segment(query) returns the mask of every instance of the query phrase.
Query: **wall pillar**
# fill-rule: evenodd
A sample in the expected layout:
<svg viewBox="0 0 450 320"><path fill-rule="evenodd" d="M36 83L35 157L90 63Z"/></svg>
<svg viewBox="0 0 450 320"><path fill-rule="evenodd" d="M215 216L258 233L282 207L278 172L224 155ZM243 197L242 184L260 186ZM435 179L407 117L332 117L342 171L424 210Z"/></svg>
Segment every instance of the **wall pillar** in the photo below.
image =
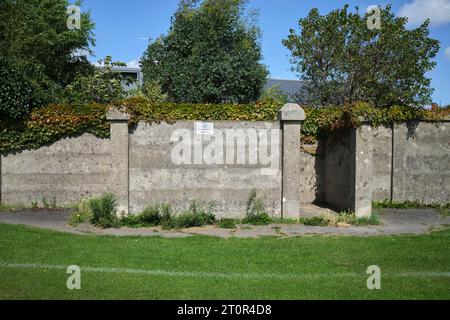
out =
<svg viewBox="0 0 450 320"><path fill-rule="evenodd" d="M111 162L112 166L111 183L110 188L112 193L116 196L119 212L129 213L129 136L128 121L131 116L116 109L110 109L107 114L107 119L111 124Z"/></svg>
<svg viewBox="0 0 450 320"><path fill-rule="evenodd" d="M351 204L350 209L359 217L370 217L372 213L372 193L371 186L372 182L373 150L373 136L372 127L369 125L362 125L360 128L352 129L351 137L352 151L354 151L354 164L351 176Z"/></svg>
<svg viewBox="0 0 450 320"><path fill-rule="evenodd" d="M280 111L278 116L281 122L282 134L282 218L299 218L300 214L300 200L301 152L301 138L300 133L301 125L301 121L305 120L305 114L303 109L297 104L286 104Z"/></svg>

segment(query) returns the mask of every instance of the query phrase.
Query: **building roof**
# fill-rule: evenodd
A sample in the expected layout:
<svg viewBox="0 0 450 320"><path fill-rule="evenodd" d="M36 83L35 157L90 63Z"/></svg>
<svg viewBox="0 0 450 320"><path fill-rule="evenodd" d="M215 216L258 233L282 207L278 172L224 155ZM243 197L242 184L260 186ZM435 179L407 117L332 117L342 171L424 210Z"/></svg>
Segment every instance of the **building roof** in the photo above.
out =
<svg viewBox="0 0 450 320"><path fill-rule="evenodd" d="M296 94L299 93L304 86L304 81L298 80L273 79L269 78L265 86L265 89L268 89L274 86L279 86L280 90L288 94L288 102L294 102L292 97ZM131 67L114 67L113 70L117 72L126 73L136 73L139 84L142 84L143 77L141 68ZM132 89L136 87L136 85L133 85L129 87Z"/></svg>
<svg viewBox="0 0 450 320"><path fill-rule="evenodd" d="M266 89L270 88L274 86L279 86L279 89L284 92L291 96L296 94L299 93L304 86L304 81L298 80L293 80L275 79L271 79L269 78L265 87Z"/></svg>
<svg viewBox="0 0 450 320"><path fill-rule="evenodd" d="M112 70L115 71L127 73L140 73L142 72L141 68L135 67L113 67Z"/></svg>

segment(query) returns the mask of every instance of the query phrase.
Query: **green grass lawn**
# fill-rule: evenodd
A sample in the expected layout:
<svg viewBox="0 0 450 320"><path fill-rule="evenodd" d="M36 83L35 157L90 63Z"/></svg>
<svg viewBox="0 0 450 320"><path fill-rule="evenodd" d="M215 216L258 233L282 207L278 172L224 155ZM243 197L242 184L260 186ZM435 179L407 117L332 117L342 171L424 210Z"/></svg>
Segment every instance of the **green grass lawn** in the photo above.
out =
<svg viewBox="0 0 450 320"><path fill-rule="evenodd" d="M0 299L423 299L450 299L450 229L422 236L346 237L322 237L316 236L285 239L270 238L252 239L223 239L199 236L181 239L128 237L124 238L71 235L19 226L0 224ZM371 265L379 265L382 272L382 290L369 291L366 286L366 268ZM64 267L69 265L79 265L81 269L81 290L69 291L66 287L67 275ZM86 271L85 267L103 268ZM12 262L21 265L13 267ZM33 267L25 264L38 264Z"/></svg>

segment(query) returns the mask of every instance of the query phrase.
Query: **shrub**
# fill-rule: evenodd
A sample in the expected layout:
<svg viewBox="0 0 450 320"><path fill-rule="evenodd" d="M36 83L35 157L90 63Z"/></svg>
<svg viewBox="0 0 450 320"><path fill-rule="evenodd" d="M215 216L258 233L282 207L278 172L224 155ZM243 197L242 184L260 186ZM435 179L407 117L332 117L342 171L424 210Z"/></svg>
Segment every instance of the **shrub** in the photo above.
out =
<svg viewBox="0 0 450 320"><path fill-rule="evenodd" d="M46 209L50 208L50 204L49 203L45 197L42 197L42 205L44 209Z"/></svg>
<svg viewBox="0 0 450 320"><path fill-rule="evenodd" d="M337 214L330 211L325 211L321 213L320 212L319 217L323 219L324 225L331 226L337 226L339 223L343 223L352 225L356 225L356 223L357 219L355 214L354 213L344 212L346 211Z"/></svg>
<svg viewBox="0 0 450 320"><path fill-rule="evenodd" d="M190 212L185 212L176 216L174 220L174 227L179 228L183 228L196 227L201 226L198 216L195 215Z"/></svg>
<svg viewBox="0 0 450 320"><path fill-rule="evenodd" d="M246 206L246 216L250 216L258 213L264 211L264 204L262 200L263 199L257 198L257 194L256 190L252 190L247 201Z"/></svg>
<svg viewBox="0 0 450 320"><path fill-rule="evenodd" d="M70 84L65 87L62 101L63 103L82 104L97 103L108 104L125 98L127 96L123 85L128 85L134 82L130 79L124 78L120 73L113 71L112 67L120 67L127 66L123 63L117 62L113 62L111 57L109 55L104 59L98 61L99 67L95 68L94 73L86 75L80 75Z"/></svg>
<svg viewBox="0 0 450 320"><path fill-rule="evenodd" d="M120 222L120 226L122 227L137 228L142 227L146 227L140 223L140 217L137 215L130 214L122 217L121 216Z"/></svg>
<svg viewBox="0 0 450 320"><path fill-rule="evenodd" d="M378 217L378 216L374 215L374 214L369 217L364 217L356 218L356 222L355 225L361 226L376 225L380 225L381 223Z"/></svg>
<svg viewBox="0 0 450 320"><path fill-rule="evenodd" d="M191 211L192 212L199 217L199 218L201 225L210 225L215 223L216 219L216 218L213 212L215 208L215 203L211 202L205 207L200 207L194 200L191 204L190 212Z"/></svg>
<svg viewBox="0 0 450 320"><path fill-rule="evenodd" d="M272 221L271 217L265 212L258 212L258 213L248 216L243 219L243 223L245 224L260 225L268 225L273 222Z"/></svg>
<svg viewBox="0 0 450 320"><path fill-rule="evenodd" d="M207 208L203 208L198 205L196 201L192 201L190 205L189 210L186 212L182 213L174 218L174 227L179 228L199 227L213 224L216 220L214 215L212 212L214 207L213 203L209 204Z"/></svg>
<svg viewBox="0 0 450 320"><path fill-rule="evenodd" d="M77 226L80 224L88 222L91 218L92 216L90 212L86 211L77 211L72 214L71 215L69 219L69 225L73 226Z"/></svg>
<svg viewBox="0 0 450 320"><path fill-rule="evenodd" d="M195 227L214 224L215 220L215 217L213 213L214 205L210 204L205 208L198 205L196 201L193 201L190 205L189 210L178 215L173 214L171 206L167 204L158 204L148 207L141 213L134 216L130 215L121 219L120 224L129 227L148 227L160 225L163 229L182 228Z"/></svg>
<svg viewBox="0 0 450 320"><path fill-rule="evenodd" d="M161 219L161 215L160 210L161 212L161 206L159 205L155 205L145 208L145 209L138 217L138 222L146 226L155 226L159 224Z"/></svg>
<svg viewBox="0 0 450 320"><path fill-rule="evenodd" d="M340 223L345 223L351 225L361 226L374 225L380 225L380 220L375 214L370 217L365 217L359 218L353 213L344 212L337 214L330 212L322 212L317 216L309 218L303 217L300 218L300 223L309 226L331 226L335 227Z"/></svg>
<svg viewBox="0 0 450 320"><path fill-rule="evenodd" d="M90 199L88 203L89 208L92 214L90 221L93 225L104 228L119 227L119 220L117 216L117 204L114 195L110 194L107 194L101 197Z"/></svg>
<svg viewBox="0 0 450 320"><path fill-rule="evenodd" d="M299 219L300 223L305 225L306 226L326 226L328 225L327 221L324 220L324 218L318 216L309 218L302 217Z"/></svg>
<svg viewBox="0 0 450 320"><path fill-rule="evenodd" d="M338 213L337 223L346 223L352 225L356 225L357 219L356 215L353 213L343 212L339 214Z"/></svg>
<svg viewBox="0 0 450 320"><path fill-rule="evenodd" d="M282 106L288 102L289 95L284 91L280 89L280 85L275 85L271 87L264 89L260 99L262 101L272 101Z"/></svg>
<svg viewBox="0 0 450 320"><path fill-rule="evenodd" d="M252 190L247 201L246 210L246 215L243 221L244 224L263 225L269 225L272 221L271 217L265 212L265 206L263 200L257 197L256 190Z"/></svg>
<svg viewBox="0 0 450 320"><path fill-rule="evenodd" d="M77 226L82 223L85 223L90 221L92 217L92 212L90 204L91 199L87 199L89 200L84 200L80 202L74 206L75 212L71 214L70 218L69 219L69 224L73 226Z"/></svg>
<svg viewBox="0 0 450 320"><path fill-rule="evenodd" d="M175 225L174 218L171 206L169 204L165 204L160 206L160 225L165 229L169 229L174 228Z"/></svg>
<svg viewBox="0 0 450 320"><path fill-rule="evenodd" d="M171 210L170 205L156 204L151 206L146 207L142 212L136 215L132 215L132 214L125 216L120 219L120 225L123 226L135 228L146 227L153 227L158 225L162 225L164 227L169 228L173 228L173 218Z"/></svg>
<svg viewBox="0 0 450 320"><path fill-rule="evenodd" d="M163 93L162 89L160 84L154 81L149 81L145 83L144 82L142 89L143 94L147 99L153 103L162 103L167 102L168 98L167 94Z"/></svg>
<svg viewBox="0 0 450 320"><path fill-rule="evenodd" d="M278 217L271 217L272 223L276 224L293 225L298 224L299 222L299 220L294 218L290 218L282 217L284 218Z"/></svg>
<svg viewBox="0 0 450 320"><path fill-rule="evenodd" d="M237 221L235 219L225 218L223 219L222 219L217 222L217 226L220 228L225 229L236 229L236 223Z"/></svg>

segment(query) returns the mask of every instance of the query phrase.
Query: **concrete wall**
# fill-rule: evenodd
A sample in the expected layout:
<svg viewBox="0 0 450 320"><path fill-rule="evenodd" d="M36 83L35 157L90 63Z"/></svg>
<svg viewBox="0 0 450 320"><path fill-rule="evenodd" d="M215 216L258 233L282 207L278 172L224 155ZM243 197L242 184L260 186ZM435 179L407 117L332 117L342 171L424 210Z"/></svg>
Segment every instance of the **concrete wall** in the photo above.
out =
<svg viewBox="0 0 450 320"><path fill-rule="evenodd" d="M409 122L390 126L379 127L374 130L373 147L374 156L372 178L372 194L373 200L391 200L399 202L408 201L418 201L424 203L450 203L450 122L437 123L421 122Z"/></svg>
<svg viewBox="0 0 450 320"><path fill-rule="evenodd" d="M349 209L363 215L367 215L369 203L373 200L390 200L398 202L411 201L417 201L428 204L433 203L445 204L450 202L450 122L437 123L419 122L410 122L388 126L382 126L375 128L365 125L358 129L340 130L321 140L318 146L323 146L325 156L323 174L323 192L325 202L337 209L344 210ZM316 175L320 176L320 172L316 171Z"/></svg>
<svg viewBox="0 0 450 320"><path fill-rule="evenodd" d="M302 203L324 202L324 156L322 151L316 146L306 146L308 152L305 150L301 152L300 165L301 170L300 179L300 199Z"/></svg>
<svg viewBox="0 0 450 320"><path fill-rule="evenodd" d="M150 124L141 122L133 132L128 132L127 115L118 113L108 116L111 123L111 139L100 139L88 134L75 138L64 139L43 148L2 156L0 160L0 192L2 202L28 204L56 199L57 205L68 205L90 197L112 192L117 196L121 210L136 213L152 203L170 203L178 210L186 209L192 199L205 203L212 201L216 202L218 215L235 217L244 215L247 198L254 188L265 201L269 212L274 215L297 216L300 211L297 207L299 203L325 202L338 209L355 210L360 216L369 214L371 200L417 201L428 203L450 203L450 121L438 124L425 122L400 124L375 128L365 125L358 129L336 131L310 150L315 156L299 150L300 124L301 115L291 105L284 108L284 120L277 122L212 122L215 133L222 133L224 145L220 152L211 147L218 137L207 134L198 134L195 121L181 121L174 124ZM179 137L173 140L175 132L183 132L192 139L193 147L187 163L174 161L174 152L179 146ZM260 136L258 132L275 132L276 148L269 151L269 162L261 160L260 156L269 137ZM246 143L227 139L227 130L246 132ZM256 133L255 145L249 147L249 132ZM256 156L256 160L251 161L250 148ZM210 164L205 156L208 152L212 156ZM233 154L231 165L227 160ZM200 157L196 151L201 146Z"/></svg>
<svg viewBox="0 0 450 320"><path fill-rule="evenodd" d="M157 203L170 203L176 211L187 209L191 201L195 200L206 205L212 202L216 204L217 216L239 217L244 215L248 198L254 189L265 203L267 212L275 216L299 216L300 207L300 123L304 118L304 111L297 105L289 104L280 109L280 121L272 122L218 121L203 123L192 121L180 121L174 124L149 124L141 121L132 133L128 129L129 116L116 109L109 110L107 118L111 123L111 139L102 140L88 134L76 138L64 139L46 147L35 150L2 156L0 167L0 198L2 202L30 205L34 202L42 202L43 198L60 206L72 204L84 199L111 192L117 197L119 211L137 213L149 205ZM184 146L189 148L189 157L185 157Z"/></svg>
<svg viewBox="0 0 450 320"><path fill-rule="evenodd" d="M392 152L392 126L381 126L373 129L373 150L372 187L372 197L376 200L383 200L391 198Z"/></svg>
<svg viewBox="0 0 450 320"><path fill-rule="evenodd" d="M63 139L49 146L38 149L2 156L1 163L1 201L7 203L31 205L32 201L41 204L44 197L48 202L55 200L60 205L72 204L82 199L102 194L110 191L111 163L110 140L101 140L90 134L86 134L80 137Z"/></svg>
<svg viewBox="0 0 450 320"><path fill-rule="evenodd" d="M417 123L411 123L395 124L394 131L393 182L392 188L393 200L398 201L415 200L424 203L450 203L450 122L441 123L441 124L421 122Z"/></svg>
<svg viewBox="0 0 450 320"><path fill-rule="evenodd" d="M276 141L277 149L274 154L278 157L274 163L276 167L274 172L264 175L260 169L271 167L263 164L258 160L256 164L249 164L249 142L243 154L237 140L226 139L225 133L229 130L241 130L245 132L259 130L276 130L280 138L280 122L213 122L215 134L222 134L224 145L220 150L221 160L209 165L201 156L208 152L207 146L215 141L212 135L197 135L194 121L180 121L172 125L165 123L151 125L141 122L130 137L130 212L138 212L150 204L170 202L176 210L182 210L187 208L191 200L196 200L206 204L211 201L215 201L218 216L241 216L245 214L246 202L252 190L257 190L258 195L264 199L270 214L281 215L281 169L279 165L281 160L281 140ZM177 132L188 134L195 146L191 150L188 163L180 164L174 161L172 153L177 143L173 138ZM226 161L228 156L232 156L231 152L235 154L233 163ZM243 160L244 164L238 164L238 159Z"/></svg>

